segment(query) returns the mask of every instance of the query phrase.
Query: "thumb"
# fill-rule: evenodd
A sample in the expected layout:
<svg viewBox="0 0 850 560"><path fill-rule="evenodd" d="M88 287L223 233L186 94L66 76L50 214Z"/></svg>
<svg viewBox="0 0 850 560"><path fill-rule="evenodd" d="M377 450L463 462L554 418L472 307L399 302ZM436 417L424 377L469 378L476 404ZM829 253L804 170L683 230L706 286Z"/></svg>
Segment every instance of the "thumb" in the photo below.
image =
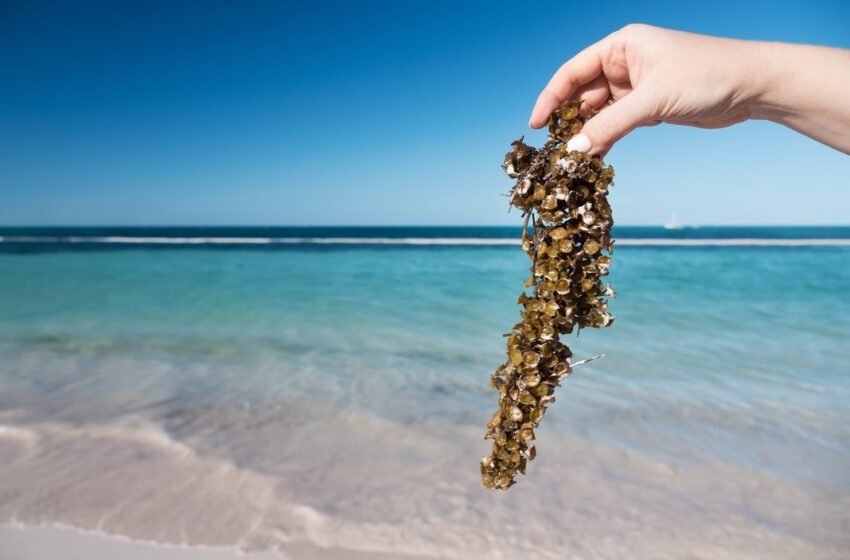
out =
<svg viewBox="0 0 850 560"><path fill-rule="evenodd" d="M588 120L582 129L580 134L570 139L567 145L567 150L577 150L594 154L605 153L611 148L613 144L634 129L650 121L652 116L652 104L645 88L634 90L620 99L602 109L599 113Z"/></svg>

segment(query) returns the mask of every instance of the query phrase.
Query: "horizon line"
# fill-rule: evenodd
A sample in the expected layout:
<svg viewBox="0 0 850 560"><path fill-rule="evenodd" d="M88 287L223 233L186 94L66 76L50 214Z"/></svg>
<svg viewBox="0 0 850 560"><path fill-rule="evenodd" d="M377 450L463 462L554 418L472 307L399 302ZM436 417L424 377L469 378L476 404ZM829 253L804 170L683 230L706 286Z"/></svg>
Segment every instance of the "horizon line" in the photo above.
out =
<svg viewBox="0 0 850 560"><path fill-rule="evenodd" d="M209 224L22 224L14 225L0 224L0 229L25 228L175 228L282 228L286 227L299 228L491 228L498 228L511 227L521 228L521 224L346 224L214 224ZM733 228L750 227L755 228L778 227L817 228L840 227L850 227L850 223L842 224L771 223L767 224L751 223L729 224L679 224L669 230L705 228ZM667 228L664 223L656 224L615 224L614 227L656 227Z"/></svg>

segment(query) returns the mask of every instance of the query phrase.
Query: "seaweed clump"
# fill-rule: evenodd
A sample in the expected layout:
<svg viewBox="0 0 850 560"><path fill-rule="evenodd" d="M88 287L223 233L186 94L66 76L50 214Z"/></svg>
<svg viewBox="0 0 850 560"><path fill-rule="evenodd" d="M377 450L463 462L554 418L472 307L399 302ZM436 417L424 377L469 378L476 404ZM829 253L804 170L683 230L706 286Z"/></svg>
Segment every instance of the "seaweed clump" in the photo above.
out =
<svg viewBox="0 0 850 560"><path fill-rule="evenodd" d="M612 288L603 284L602 277L608 274L614 245L611 238L612 212L606 196L614 175L613 168L605 165L600 157L566 149L566 142L580 131L587 118L580 113L580 102L568 102L550 116L548 142L539 149L526 145L521 138L513 143L502 166L508 176L517 180L509 194L510 204L523 212L522 246L531 259L531 274L517 303L522 306L521 319L507 336L507 359L491 376L492 387L499 391L499 409L488 423L485 438L494 440L491 454L482 459L480 469L484 486L491 489L507 489L514 484L517 473L525 474L527 462L535 458L535 431L549 406L555 401L554 390L572 372L571 351L560 337L583 327L607 327L615 318L608 312L606 297L615 296Z"/></svg>

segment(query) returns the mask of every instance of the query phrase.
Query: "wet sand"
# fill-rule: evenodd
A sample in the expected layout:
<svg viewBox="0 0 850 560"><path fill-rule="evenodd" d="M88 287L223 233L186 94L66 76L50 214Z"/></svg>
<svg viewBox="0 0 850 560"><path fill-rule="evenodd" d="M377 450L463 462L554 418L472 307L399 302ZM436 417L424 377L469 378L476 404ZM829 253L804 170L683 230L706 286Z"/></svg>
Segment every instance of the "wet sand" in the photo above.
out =
<svg viewBox="0 0 850 560"><path fill-rule="evenodd" d="M0 529L0 556L5 560L105 560L109 559L138 560L156 559L161 560L279 560L282 556L269 552L245 555L232 548L199 548L136 542L123 538L78 531L72 529L53 527L41 527L19 528L7 527Z"/></svg>
<svg viewBox="0 0 850 560"><path fill-rule="evenodd" d="M323 471L307 464L284 480L202 454L147 425L73 427L54 423L4 429L0 442L0 524L33 527L0 532L2 559L83 558L87 560L154 557L192 560L235 557L237 549L266 560L272 550L294 560L460 558L621 558L627 556L662 558L841 559L850 544L845 528L848 498L818 484L802 484L724 464L671 464L572 437L546 433L547 453L536 462L534 475L508 493L486 493L464 456L449 453L450 443L477 446L480 436L473 428L442 432L443 440L423 426L414 429L376 424L369 430L358 429L354 450L368 449L374 443L362 439L365 433L403 447L411 438L445 460L435 469L384 458L379 461L346 450L344 462L322 457ZM93 532L84 534L49 527L56 521ZM162 550L134 541L177 544ZM121 535L122 539L103 538L100 534ZM186 543L204 550L178 548Z"/></svg>
<svg viewBox="0 0 850 560"><path fill-rule="evenodd" d="M307 543L294 543L284 546L283 550L249 553L226 547L205 547L169 545L133 541L120 537L60 527L0 527L0 558L7 560L177 560L413 560L428 558L402 555L358 551L335 548L323 548Z"/></svg>

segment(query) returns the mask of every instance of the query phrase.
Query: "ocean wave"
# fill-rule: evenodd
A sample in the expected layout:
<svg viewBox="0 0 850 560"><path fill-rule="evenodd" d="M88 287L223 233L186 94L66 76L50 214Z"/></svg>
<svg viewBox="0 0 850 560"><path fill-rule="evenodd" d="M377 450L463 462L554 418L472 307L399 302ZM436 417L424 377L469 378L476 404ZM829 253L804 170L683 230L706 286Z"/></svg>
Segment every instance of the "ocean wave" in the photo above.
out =
<svg viewBox="0 0 850 560"><path fill-rule="evenodd" d="M94 244L137 245L187 245L192 246L215 245L355 245L426 246L518 246L521 240L512 238L434 238L412 237L399 238L387 237L152 237L130 236L0 236L0 244ZM616 246L659 247L728 247L781 247L850 246L850 238L794 238L788 239L766 238L707 238L703 239L635 238L626 238L616 240Z"/></svg>

